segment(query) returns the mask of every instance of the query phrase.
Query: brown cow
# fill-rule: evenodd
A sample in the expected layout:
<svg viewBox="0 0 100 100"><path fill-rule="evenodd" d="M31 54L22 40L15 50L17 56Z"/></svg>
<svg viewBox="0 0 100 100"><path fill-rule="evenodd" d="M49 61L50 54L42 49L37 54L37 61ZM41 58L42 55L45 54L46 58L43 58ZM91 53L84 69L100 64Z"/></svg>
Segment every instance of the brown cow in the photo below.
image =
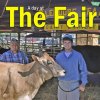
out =
<svg viewBox="0 0 100 100"><path fill-rule="evenodd" d="M35 56L32 56L32 57L34 61L28 64L9 63L6 63L0 62L0 100L32 100L38 91L41 85L47 80L48 80L53 77L62 76L64 75L64 70L50 57L47 53L43 53L45 54L40 58Z"/></svg>

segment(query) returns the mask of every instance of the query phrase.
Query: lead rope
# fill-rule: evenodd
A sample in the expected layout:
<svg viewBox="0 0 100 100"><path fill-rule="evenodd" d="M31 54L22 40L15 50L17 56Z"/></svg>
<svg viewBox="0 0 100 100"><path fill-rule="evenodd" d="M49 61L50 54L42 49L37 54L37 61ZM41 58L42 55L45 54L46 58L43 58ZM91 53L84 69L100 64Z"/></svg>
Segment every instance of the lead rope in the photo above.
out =
<svg viewBox="0 0 100 100"><path fill-rule="evenodd" d="M61 90L65 92L71 92L79 88L80 87L77 87L69 91L67 91L61 88L61 87L58 82L58 85Z"/></svg>

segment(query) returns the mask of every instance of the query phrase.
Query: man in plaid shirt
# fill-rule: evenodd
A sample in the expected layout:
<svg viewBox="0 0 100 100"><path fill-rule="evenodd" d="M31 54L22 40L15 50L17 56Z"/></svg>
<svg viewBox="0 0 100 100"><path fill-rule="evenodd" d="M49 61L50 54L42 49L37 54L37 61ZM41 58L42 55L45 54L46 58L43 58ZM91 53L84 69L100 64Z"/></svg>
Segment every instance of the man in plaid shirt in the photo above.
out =
<svg viewBox="0 0 100 100"><path fill-rule="evenodd" d="M0 56L0 61L3 62L11 62L18 63L27 64L29 62L28 59L28 58L25 53L19 50L19 44L18 40L17 40L13 38L11 41L10 46L10 50L4 53Z"/></svg>

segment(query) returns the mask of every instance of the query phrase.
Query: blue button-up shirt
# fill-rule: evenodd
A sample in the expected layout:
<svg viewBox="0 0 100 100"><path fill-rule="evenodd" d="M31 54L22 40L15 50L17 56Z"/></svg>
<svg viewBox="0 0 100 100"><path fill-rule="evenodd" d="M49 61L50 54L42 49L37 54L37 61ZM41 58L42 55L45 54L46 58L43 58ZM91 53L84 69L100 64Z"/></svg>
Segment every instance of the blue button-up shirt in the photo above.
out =
<svg viewBox="0 0 100 100"><path fill-rule="evenodd" d="M64 68L66 72L65 76L62 76L58 78L59 80L64 81L74 81L72 80L77 81L81 81L81 84L86 85L87 81L87 69L85 61L83 58L83 56L81 55L82 54L74 50L72 50L71 54L67 57L65 53L67 51L63 51L59 53L56 57L56 61L60 66L61 64L62 68Z"/></svg>
<svg viewBox="0 0 100 100"><path fill-rule="evenodd" d="M10 50L6 52L1 55L0 56L0 61L3 62L13 62L18 63L27 64L29 62L27 57L24 52L20 51L19 51L15 54Z"/></svg>

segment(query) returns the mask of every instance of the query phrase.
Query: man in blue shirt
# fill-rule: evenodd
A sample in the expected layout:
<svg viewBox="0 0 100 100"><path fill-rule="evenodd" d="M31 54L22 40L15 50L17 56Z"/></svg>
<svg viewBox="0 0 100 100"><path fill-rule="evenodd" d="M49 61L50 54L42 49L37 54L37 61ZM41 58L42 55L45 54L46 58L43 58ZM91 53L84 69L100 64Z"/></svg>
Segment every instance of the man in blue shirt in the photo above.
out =
<svg viewBox="0 0 100 100"><path fill-rule="evenodd" d="M18 40L17 40L13 38L11 41L10 46L10 50L4 53L0 56L0 61L3 62L11 62L18 63L27 64L29 62L27 57L25 53L19 50L19 44Z"/></svg>
<svg viewBox="0 0 100 100"><path fill-rule="evenodd" d="M82 55L80 55L82 54L72 49L73 41L72 36L70 35L65 35L63 38L63 45L65 49L66 50L61 51L56 57L56 62L64 68L66 72L65 75L66 76L60 77L58 78L59 82L58 91L58 100L79 100L80 95L79 91L83 91L85 90L85 86L87 82L87 69L85 61Z"/></svg>

